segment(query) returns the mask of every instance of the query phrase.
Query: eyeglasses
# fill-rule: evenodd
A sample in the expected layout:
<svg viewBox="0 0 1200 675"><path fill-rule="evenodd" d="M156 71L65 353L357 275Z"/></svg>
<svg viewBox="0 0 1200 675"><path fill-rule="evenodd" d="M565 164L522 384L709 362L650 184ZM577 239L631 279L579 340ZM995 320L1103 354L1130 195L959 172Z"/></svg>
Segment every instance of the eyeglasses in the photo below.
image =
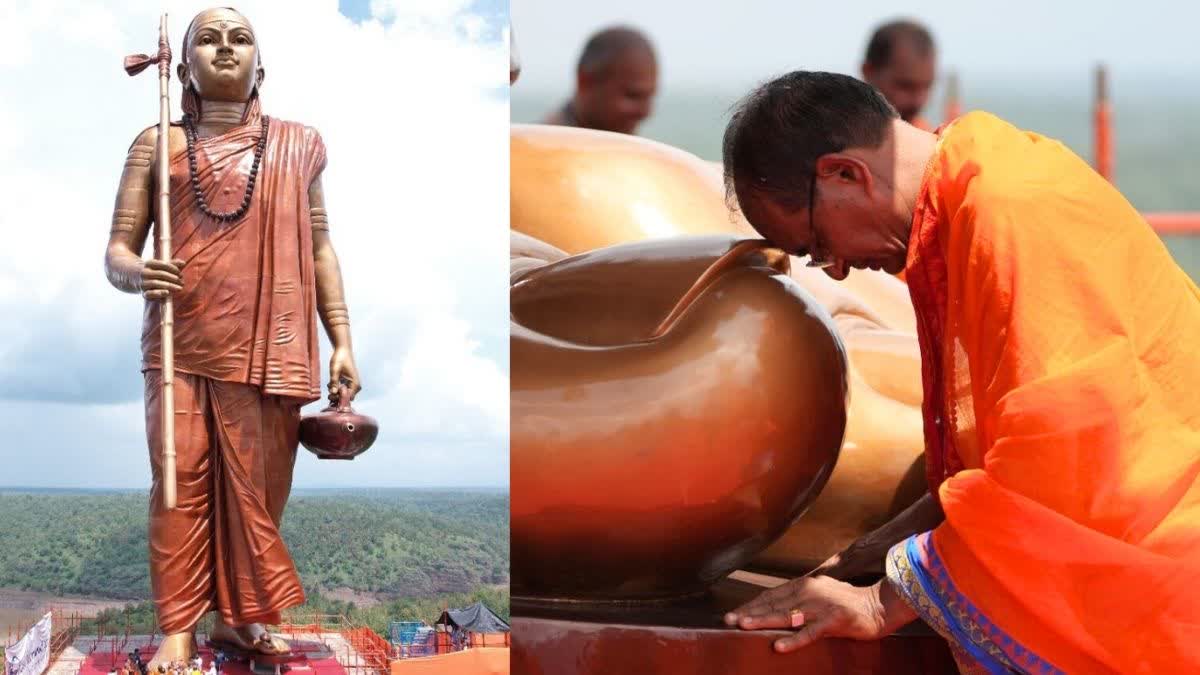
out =
<svg viewBox="0 0 1200 675"><path fill-rule="evenodd" d="M834 263L825 248L819 240L814 220L816 189L816 173L814 169L810 187L808 204L809 222L809 245L806 250L802 250L795 254L799 256L807 255L808 259L805 267L816 268L830 268Z"/></svg>

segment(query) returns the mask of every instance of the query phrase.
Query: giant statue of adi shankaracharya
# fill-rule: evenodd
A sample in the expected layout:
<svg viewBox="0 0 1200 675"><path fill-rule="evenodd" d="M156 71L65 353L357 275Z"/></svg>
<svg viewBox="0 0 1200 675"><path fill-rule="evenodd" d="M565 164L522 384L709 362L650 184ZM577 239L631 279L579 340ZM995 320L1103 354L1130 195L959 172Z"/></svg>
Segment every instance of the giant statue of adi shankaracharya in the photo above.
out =
<svg viewBox="0 0 1200 675"><path fill-rule="evenodd" d="M218 613L209 640L230 650L277 655L291 651L289 645L264 627L279 622L283 610L306 601L301 582L279 530L297 456L300 407L321 397L317 316L332 344L330 390L356 392L362 387L354 360L339 264L331 243L321 181L327 158L321 136L311 127L265 115L259 98L265 74L255 31L244 15L225 7L198 13L184 35L178 75L183 87L183 120L169 126L169 200L173 261L159 261L159 237L155 237L155 258L141 258L148 237L159 230L155 178L157 127L146 129L131 144L120 180L106 255L106 276L117 289L146 296L142 341L146 423L153 477L149 530L151 581L163 641L150 666L189 658L196 652L195 627L206 613ZM161 300L170 296L174 311L174 442L177 455L177 507L164 506L162 397Z"/></svg>

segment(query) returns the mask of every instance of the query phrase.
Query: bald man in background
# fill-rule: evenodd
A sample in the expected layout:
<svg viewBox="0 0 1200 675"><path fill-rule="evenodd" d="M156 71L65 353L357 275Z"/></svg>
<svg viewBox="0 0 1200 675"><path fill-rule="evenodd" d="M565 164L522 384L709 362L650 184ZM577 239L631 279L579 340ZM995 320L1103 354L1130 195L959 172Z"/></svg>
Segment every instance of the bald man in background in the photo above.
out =
<svg viewBox="0 0 1200 675"><path fill-rule="evenodd" d="M571 126L630 134L649 116L657 89L658 70L655 52L648 38L638 30L624 26L615 26L600 31L591 36L585 45L576 69L576 91L570 100L543 121L547 124Z"/></svg>
<svg viewBox="0 0 1200 675"><path fill-rule="evenodd" d="M910 20L895 20L878 27L870 39L861 69L863 80L880 91L897 110L903 120L923 130L932 131L932 127L920 116L936 78L936 49L931 33L923 26Z"/></svg>

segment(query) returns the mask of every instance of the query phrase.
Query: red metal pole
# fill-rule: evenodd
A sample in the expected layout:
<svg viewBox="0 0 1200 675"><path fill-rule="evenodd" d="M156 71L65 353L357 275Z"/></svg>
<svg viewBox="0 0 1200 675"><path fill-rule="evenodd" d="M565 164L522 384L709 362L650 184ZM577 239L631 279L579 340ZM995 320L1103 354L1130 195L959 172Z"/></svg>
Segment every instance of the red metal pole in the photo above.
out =
<svg viewBox="0 0 1200 675"><path fill-rule="evenodd" d="M948 76L947 87L943 118L943 124L952 121L961 115L962 112L959 97L959 82L957 73L952 71Z"/></svg>
<svg viewBox="0 0 1200 675"><path fill-rule="evenodd" d="M1096 171L1103 177L1111 182L1113 178L1113 156L1111 132L1111 112L1108 94L1108 80L1106 67L1102 64L1096 68L1096 93L1094 115L1094 162Z"/></svg>

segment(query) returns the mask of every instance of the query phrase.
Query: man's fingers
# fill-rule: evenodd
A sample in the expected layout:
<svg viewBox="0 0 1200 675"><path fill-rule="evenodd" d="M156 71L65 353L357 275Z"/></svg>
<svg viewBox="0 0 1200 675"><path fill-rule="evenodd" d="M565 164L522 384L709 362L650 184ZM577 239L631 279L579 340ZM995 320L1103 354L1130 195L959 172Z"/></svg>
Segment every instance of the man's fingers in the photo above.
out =
<svg viewBox="0 0 1200 675"><path fill-rule="evenodd" d="M773 648L780 653L789 653L809 645L825 636L829 625L828 620L816 619L809 623L803 625L795 634L776 640Z"/></svg>
<svg viewBox="0 0 1200 675"><path fill-rule="evenodd" d="M789 629L803 624L803 614L799 612L773 610L769 612L748 616L741 616L737 625L744 630Z"/></svg>
<svg viewBox="0 0 1200 675"><path fill-rule="evenodd" d="M743 616L783 611L799 606L810 584L810 579L801 578L765 591L750 601L735 609L725 615L725 623L730 626L737 625Z"/></svg>

